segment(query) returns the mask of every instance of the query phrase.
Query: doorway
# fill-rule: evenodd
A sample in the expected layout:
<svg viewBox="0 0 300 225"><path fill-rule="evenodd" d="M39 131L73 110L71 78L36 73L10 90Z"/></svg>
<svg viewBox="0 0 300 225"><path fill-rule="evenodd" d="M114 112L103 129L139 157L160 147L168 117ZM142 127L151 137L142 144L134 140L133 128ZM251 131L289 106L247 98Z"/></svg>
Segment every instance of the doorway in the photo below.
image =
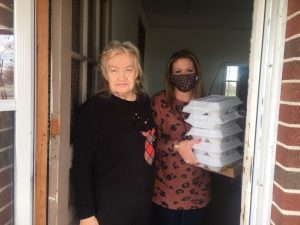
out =
<svg viewBox="0 0 300 225"><path fill-rule="evenodd" d="M129 40L136 44L138 40L139 18L144 26L145 32L144 67L150 95L161 89L163 85L162 76L166 61L173 51L183 48L189 48L198 54L205 74L204 80L206 93L215 94L223 94L224 76L223 69L219 66L223 64L236 64L247 67L251 61L249 58L251 31L255 29L255 44L262 40L265 10L264 2L257 3L253 8L254 1L221 1L217 6L207 1L186 1L174 0L161 1L133 0L129 1L113 0L108 8L112 14L109 20L109 39L117 39L121 41ZM68 193L68 168L71 156L70 131L71 110L68 105L71 101L70 93L71 89L70 85L72 65L67 61L64 65L63 61L79 56L70 52L71 29L62 29L71 27L71 0L65 1L52 1L58 9L62 4L64 13L59 15L60 17L53 17L54 34L63 33L59 36L52 35L58 39L57 46L53 45L59 54L52 72L54 74L64 74L60 81L52 84L55 89L53 104L63 108L54 108L53 118L60 115L62 131L60 137L53 137L50 147L50 159L53 163L55 170L49 169L50 177L54 179L54 185L49 197L56 197L55 201L49 203L49 224L60 224L56 219L66 222L61 224L77 224L69 221L73 213L69 196L63 199L59 199L57 194ZM215 215L222 220L222 224L235 225L240 223L240 213L244 214L240 224L249 224L251 198L253 158L247 152L246 177L242 184L241 176L234 179L212 174L215 187L215 196L209 211L207 220L209 225L220 224ZM257 112L254 106L258 99L258 84L260 74L258 68L261 64L261 56L257 53L261 46L256 46L253 54L256 58L252 62L258 75L253 78L252 85L256 86L248 103L251 107L251 118L247 120L252 130L248 131L248 135L256 129L251 126L257 121ZM247 147L251 155L255 151L252 142ZM67 162L62 169L57 168L57 163ZM276 11L276 7L268 4L269 9ZM250 75L254 73L249 65ZM86 93L94 89L88 87ZM90 87L97 84L92 81ZM249 99L244 94L243 99ZM253 24L261 27L252 27ZM229 196L224 195L225 190ZM54 24L60 21L60 25ZM256 23L252 22L254 17ZM107 35L108 31L102 33ZM60 72L61 67L65 69ZM253 9L257 14L253 14ZM83 0L79 2L87 2ZM63 20L65 24L61 24ZM89 76L89 72L85 75Z"/></svg>
<svg viewBox="0 0 300 225"><path fill-rule="evenodd" d="M280 90L278 85L281 75L281 71L285 21L287 1L229 1L213 4L206 1L146 1L138 1L138 9L130 4L126 5L116 0L112 7L116 13L113 17L112 30L112 39L129 40L135 42L136 38L134 30L127 30L121 33L122 28L129 24L134 25L133 16L123 16L127 13L131 15L140 14L146 27L146 42L144 67L150 95L161 89L163 82L162 76L166 61L172 52L181 48L190 48L198 54L205 74L204 81L207 85L205 91L210 90L215 94L223 94L222 89L225 74L219 73L221 64L240 64L244 68L249 67L249 79L246 84L250 85L247 101L247 107L244 152L244 166L242 183L240 187L242 191L241 198L241 213L237 212L241 224L257 224L261 221L265 224L270 224L270 207L272 199L272 185L273 179L276 136L277 129L276 125L278 109L278 98ZM267 210L265 216L260 212L261 206L265 206ZM197 3L203 11L199 11L200 20L197 16ZM223 17L221 25L217 26L216 19ZM244 92L245 82L242 82L239 92ZM199 26L203 29L201 33L197 30L192 26ZM257 139L257 130L265 138ZM188 12L190 7L195 14L191 16ZM226 10L235 16L226 15ZM236 25L226 30L226 26ZM224 50L229 52L229 55L224 54ZM271 79L270 75L270 71L274 73ZM259 182L252 181L257 178ZM264 151L266 146L269 151ZM185 27L184 23L189 21ZM263 124L258 122L263 120ZM238 13L234 14L235 9Z"/></svg>
<svg viewBox="0 0 300 225"><path fill-rule="evenodd" d="M61 126L60 134L53 134L50 139L49 184L49 209L48 218L49 224L59 224L76 223L73 219L72 199L69 185L68 172L71 163L72 147L71 132L73 112L86 98L96 92L98 88L97 71L95 67L97 60L97 54L100 50L104 39L100 37L99 32L109 39L117 39L123 41L129 40L136 44L144 43L144 69L148 83L149 96L163 88L163 80L162 76L166 61L171 53L182 48L189 48L197 54L200 60L204 74L205 94L224 94L224 68L220 66L230 63L247 66L249 61L249 56L252 12L253 8L252 2L246 1L238 4L236 0L221 2L217 7L209 1L187 1L175 0L159 1L133 0L125 2L121 0L112 1L104 6L102 4L110 1L65 0L52 2L52 45L52 52L57 54L52 56L52 92L51 121L60 121ZM224 225L238 225L240 214L241 190L241 177L229 178L216 174L212 174L214 195L208 215L220 215L219 217L209 216L207 220L210 225L218 224L217 218L221 218ZM104 16L111 30L100 32L104 22L98 22L103 8L107 8L111 13L111 17ZM97 20L96 27L90 26L88 15L94 15ZM62 11L54 9L63 7ZM143 34L141 43L140 33ZM224 211L223 204L227 206Z"/></svg>
<svg viewBox="0 0 300 225"><path fill-rule="evenodd" d="M162 89L163 87L163 75L166 62L172 53L181 49L187 48L195 52L199 59L202 67L205 95L225 95L226 91L226 69L229 65L237 67L240 72L236 78L235 85L235 95L239 95L240 99L244 100L243 111L244 120L240 120L240 127L245 128L246 109L247 91L241 92L248 89L248 74L246 69L249 65L250 43L252 27L253 1L220 1L216 2L206 1L153 1L141 0L145 12L148 25L146 41L145 56L145 73L147 77L150 95ZM228 177L215 173L211 173L212 185L212 201L208 208L205 224L210 225L240 225L241 200L242 180L241 174L234 178ZM245 133L241 133L240 139L242 142Z"/></svg>

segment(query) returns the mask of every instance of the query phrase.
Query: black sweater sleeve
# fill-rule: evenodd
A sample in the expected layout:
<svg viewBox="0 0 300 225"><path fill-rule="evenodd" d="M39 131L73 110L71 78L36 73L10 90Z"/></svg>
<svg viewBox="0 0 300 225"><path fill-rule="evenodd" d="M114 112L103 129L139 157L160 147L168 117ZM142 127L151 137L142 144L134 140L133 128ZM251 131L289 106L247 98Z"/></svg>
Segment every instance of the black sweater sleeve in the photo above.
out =
<svg viewBox="0 0 300 225"><path fill-rule="evenodd" d="M97 106L98 102L94 100L90 100L83 104L79 109L76 115L75 129L75 133L73 153L73 164L71 172L72 176L74 192L75 192L75 204L77 212L78 217L81 219L87 218L95 215L95 199L93 187L93 168L94 160L97 148L99 126L100 124L98 119L102 117L98 113Z"/></svg>

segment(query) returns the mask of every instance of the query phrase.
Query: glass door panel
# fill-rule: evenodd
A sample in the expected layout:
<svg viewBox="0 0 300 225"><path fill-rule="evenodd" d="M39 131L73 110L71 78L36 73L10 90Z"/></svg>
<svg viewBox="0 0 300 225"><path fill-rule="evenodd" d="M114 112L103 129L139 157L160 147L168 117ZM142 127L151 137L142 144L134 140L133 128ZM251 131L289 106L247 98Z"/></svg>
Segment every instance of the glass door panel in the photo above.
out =
<svg viewBox="0 0 300 225"><path fill-rule="evenodd" d="M14 149L15 123L14 125L15 117L15 111L6 111L4 105L6 101L14 99L14 41L13 24L14 0L0 0L0 224L7 225L14 224L13 214L14 216Z"/></svg>
<svg viewBox="0 0 300 225"><path fill-rule="evenodd" d="M0 0L0 99L12 99L14 96L14 46L13 23L13 0Z"/></svg>

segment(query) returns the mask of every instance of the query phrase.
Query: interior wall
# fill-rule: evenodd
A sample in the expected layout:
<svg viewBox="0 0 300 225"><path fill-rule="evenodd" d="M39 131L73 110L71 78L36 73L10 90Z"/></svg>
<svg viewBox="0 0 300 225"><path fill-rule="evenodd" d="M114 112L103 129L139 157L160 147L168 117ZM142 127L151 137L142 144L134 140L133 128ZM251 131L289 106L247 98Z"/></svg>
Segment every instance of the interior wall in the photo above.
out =
<svg viewBox="0 0 300 225"><path fill-rule="evenodd" d="M151 28L146 35L145 62L145 74L150 95L162 89L163 89L163 75L167 61L172 53L183 48L187 48L193 51L198 57L202 66L205 93L208 94L208 91L217 73L219 74L212 88L211 94L222 94L223 84L223 79L219 70L221 65L226 62L231 63L236 63L244 65L248 64L250 44L250 30L206 29L201 30L168 28Z"/></svg>
<svg viewBox="0 0 300 225"><path fill-rule="evenodd" d="M113 0L112 3L112 40L126 41L130 41L137 45L138 35L138 19L140 16L145 26L146 31L147 29L147 20L142 9L140 1L136 0Z"/></svg>
<svg viewBox="0 0 300 225"><path fill-rule="evenodd" d="M144 65L145 79L149 94L151 95L159 90L163 89L163 76L165 69L166 62L172 53L183 48L188 48L193 51L199 57L202 67L205 94L208 94L211 85L211 94L223 94L223 80L221 67L223 63L235 63L247 66L248 62L250 45L250 29L191 29L169 28L165 27L159 28L150 28L142 6L139 0L130 0L126 1L120 0L114 0L112 3L112 40L130 41L137 45L138 33L138 19L140 16L146 28L146 44L145 48ZM212 86L215 77L217 78Z"/></svg>

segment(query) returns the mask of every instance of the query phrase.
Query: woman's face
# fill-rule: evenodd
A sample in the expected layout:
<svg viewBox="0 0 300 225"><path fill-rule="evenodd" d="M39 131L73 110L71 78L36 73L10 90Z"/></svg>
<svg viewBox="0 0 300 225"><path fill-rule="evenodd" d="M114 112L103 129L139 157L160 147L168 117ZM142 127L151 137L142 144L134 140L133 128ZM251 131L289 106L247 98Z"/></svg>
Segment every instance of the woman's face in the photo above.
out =
<svg viewBox="0 0 300 225"><path fill-rule="evenodd" d="M170 82L174 85L175 89L176 92L180 91L181 92L187 92L191 93L195 86L197 82L198 78L194 64L192 60L188 58L182 58L175 60L172 66L172 70L170 75L169 76Z"/></svg>
<svg viewBox="0 0 300 225"><path fill-rule="evenodd" d="M127 53L119 53L107 60L106 77L105 75L107 82L108 80L110 90L113 94L121 98L127 99L129 100L130 98L135 96L134 90L135 82L136 79L138 74L137 73L137 67L135 61L135 60L132 56Z"/></svg>
<svg viewBox="0 0 300 225"><path fill-rule="evenodd" d="M192 74L196 72L196 69L192 60L188 58L181 58L174 61L174 62L172 66L172 74L177 75L181 75Z"/></svg>

